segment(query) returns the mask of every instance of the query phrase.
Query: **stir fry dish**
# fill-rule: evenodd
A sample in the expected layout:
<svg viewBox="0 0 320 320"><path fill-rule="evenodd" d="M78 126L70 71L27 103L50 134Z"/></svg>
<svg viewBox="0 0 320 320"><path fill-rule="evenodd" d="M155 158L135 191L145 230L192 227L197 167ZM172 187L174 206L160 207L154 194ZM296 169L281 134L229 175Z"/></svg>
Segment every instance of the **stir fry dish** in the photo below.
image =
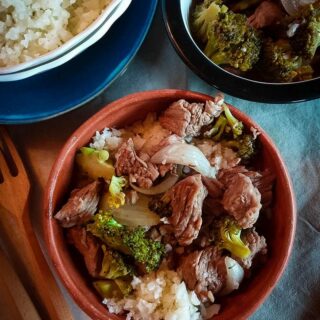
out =
<svg viewBox="0 0 320 320"><path fill-rule="evenodd" d="M288 15L280 1L274 0L263 1L259 0L202 0L195 2L190 18L191 29L194 37L207 57L216 64L231 72L254 80L270 82L293 82L307 80L319 76L320 69L319 60L320 56L317 50L320 44L320 1L302 7L296 15Z"/></svg>
<svg viewBox="0 0 320 320"><path fill-rule="evenodd" d="M272 190L275 178L270 169L259 170L259 132L254 128L248 128L232 114L223 97L219 95L204 103L190 102L183 100L174 102L160 114L149 113L145 119L125 128L106 128L101 132L97 131L90 144L80 149L75 158L75 166L72 190L66 202L54 216L64 229L68 243L79 252L93 286L110 313L122 315L129 319L208 319L219 312L222 297L238 289L243 281L250 281L251 274L267 260L267 243L263 230L264 221L272 214Z"/></svg>

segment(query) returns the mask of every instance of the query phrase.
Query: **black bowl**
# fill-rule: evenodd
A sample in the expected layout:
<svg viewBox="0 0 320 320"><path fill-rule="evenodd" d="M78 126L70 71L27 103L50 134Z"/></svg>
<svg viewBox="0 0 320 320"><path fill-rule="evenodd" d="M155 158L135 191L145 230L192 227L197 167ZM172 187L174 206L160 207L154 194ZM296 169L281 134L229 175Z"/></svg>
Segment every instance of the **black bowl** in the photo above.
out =
<svg viewBox="0 0 320 320"><path fill-rule="evenodd" d="M309 80L292 83L274 83L262 82L249 79L233 74L227 71L210 61L201 50L193 39L189 27L189 12L192 4L192 0L162 0L162 9L167 32L172 43L178 53L185 63L199 76L209 84L224 92L237 97L253 101L273 103L278 103L299 102L314 99L320 97L320 77Z"/></svg>

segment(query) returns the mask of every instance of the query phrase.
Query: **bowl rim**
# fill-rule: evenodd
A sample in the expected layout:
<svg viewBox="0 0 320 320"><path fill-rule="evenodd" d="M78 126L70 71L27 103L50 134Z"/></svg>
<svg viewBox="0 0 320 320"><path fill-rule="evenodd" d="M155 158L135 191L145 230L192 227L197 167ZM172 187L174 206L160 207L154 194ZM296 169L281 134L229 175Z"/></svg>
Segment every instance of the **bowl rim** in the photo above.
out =
<svg viewBox="0 0 320 320"><path fill-rule="evenodd" d="M69 137L61 149L52 167L45 189L43 200L43 204L42 225L45 243L51 260L62 282L79 307L89 315L94 315L98 319L113 319L113 315L108 315L107 311L103 313L92 305L85 303L85 294L78 289L77 284L73 282L63 264L59 250L54 239L54 232L53 205L52 200L54 191L59 173L68 154L72 150L81 136L94 135L95 130L101 130L104 128L98 128L94 129L94 125L101 119L114 115L119 109L125 108L127 103L131 101L144 101L151 97L164 98L171 98L175 96L183 97L187 100L211 100L212 96L197 92L186 90L164 89L134 93L123 97L108 104L78 127ZM287 265L292 251L296 227L296 201L293 186L286 166L277 148L274 143L268 135L259 125L243 112L229 104L231 110L237 118L239 116L252 124L262 134L265 144L269 146L272 150L273 156L273 162L278 163L281 172L284 178L287 188L290 202L289 215L290 228L288 233L288 237L284 240L286 249L285 253L277 263L278 268L277 272L272 274L266 287L263 293L257 293L257 302L252 304L238 319L246 319L257 310L270 294L273 289L277 284Z"/></svg>
<svg viewBox="0 0 320 320"><path fill-rule="evenodd" d="M117 20L123 15L130 5L132 0L122 0L120 4L115 8L113 14L106 17L102 24L83 39L78 43L72 47L68 50L55 57L37 65L12 73L4 74L0 74L0 82L5 82L22 80L47 71L54 68L58 67L72 59L95 43L101 39L108 31Z"/></svg>
<svg viewBox="0 0 320 320"><path fill-rule="evenodd" d="M181 1L162 0L162 8L163 18L166 28L167 34L175 50L187 66L196 74L210 85L233 96L252 101L270 103L295 103L315 99L320 97L320 77L298 82L286 83L273 83L257 81L239 76L231 73L218 66L208 59L196 43L185 24L181 8ZM190 0L191 5L194 1Z"/></svg>
<svg viewBox="0 0 320 320"><path fill-rule="evenodd" d="M0 67L0 75L8 75L17 73L31 69L40 66L58 58L80 45L91 35L95 33L105 22L115 14L117 10L121 3L126 1L130 3L132 0L111 0L109 4L103 10L99 16L83 30L68 40L58 47L38 57L32 58L31 60L24 62L11 66L4 67Z"/></svg>

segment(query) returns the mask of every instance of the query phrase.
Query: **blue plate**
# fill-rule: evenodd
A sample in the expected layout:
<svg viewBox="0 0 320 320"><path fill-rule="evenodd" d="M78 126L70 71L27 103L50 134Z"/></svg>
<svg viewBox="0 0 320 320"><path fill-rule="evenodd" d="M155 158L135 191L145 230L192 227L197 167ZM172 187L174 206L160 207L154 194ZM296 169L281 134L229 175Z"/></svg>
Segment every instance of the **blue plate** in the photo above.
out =
<svg viewBox="0 0 320 320"><path fill-rule="evenodd" d="M92 99L112 83L127 66L133 58L141 45L151 24L157 4L157 0L142 1L138 0L133 0L128 9L112 27L102 39L75 58L62 66L30 78L14 82L0 83L0 123L7 124L28 123L35 122L57 116L80 106Z"/></svg>

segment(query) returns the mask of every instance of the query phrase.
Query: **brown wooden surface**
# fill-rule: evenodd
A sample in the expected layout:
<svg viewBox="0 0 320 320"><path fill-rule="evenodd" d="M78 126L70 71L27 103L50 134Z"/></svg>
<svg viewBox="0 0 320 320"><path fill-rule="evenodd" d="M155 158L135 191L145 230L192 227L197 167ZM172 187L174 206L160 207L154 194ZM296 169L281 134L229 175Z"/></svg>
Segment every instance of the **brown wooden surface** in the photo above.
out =
<svg viewBox="0 0 320 320"><path fill-rule="evenodd" d="M39 314L36 310L34 305L26 291L24 287L4 253L0 247L0 250L0 315L0 319L5 320L26 320L30 319L35 320L40 320Z"/></svg>
<svg viewBox="0 0 320 320"><path fill-rule="evenodd" d="M0 226L2 245L11 261L14 268L20 278L37 309L42 319L58 320L63 319L69 320L73 318L67 303L60 290L48 266L40 247L30 220L30 212L34 212L34 208L29 212L29 194L30 184L34 186L34 180L29 181L24 171L23 165L15 155L14 147L7 141L10 152L18 169L18 176L15 177L11 176L4 163L4 159L0 156L1 170L5 182L0 185ZM18 305L17 297L11 294L11 296ZM8 300L10 295L6 295Z"/></svg>

